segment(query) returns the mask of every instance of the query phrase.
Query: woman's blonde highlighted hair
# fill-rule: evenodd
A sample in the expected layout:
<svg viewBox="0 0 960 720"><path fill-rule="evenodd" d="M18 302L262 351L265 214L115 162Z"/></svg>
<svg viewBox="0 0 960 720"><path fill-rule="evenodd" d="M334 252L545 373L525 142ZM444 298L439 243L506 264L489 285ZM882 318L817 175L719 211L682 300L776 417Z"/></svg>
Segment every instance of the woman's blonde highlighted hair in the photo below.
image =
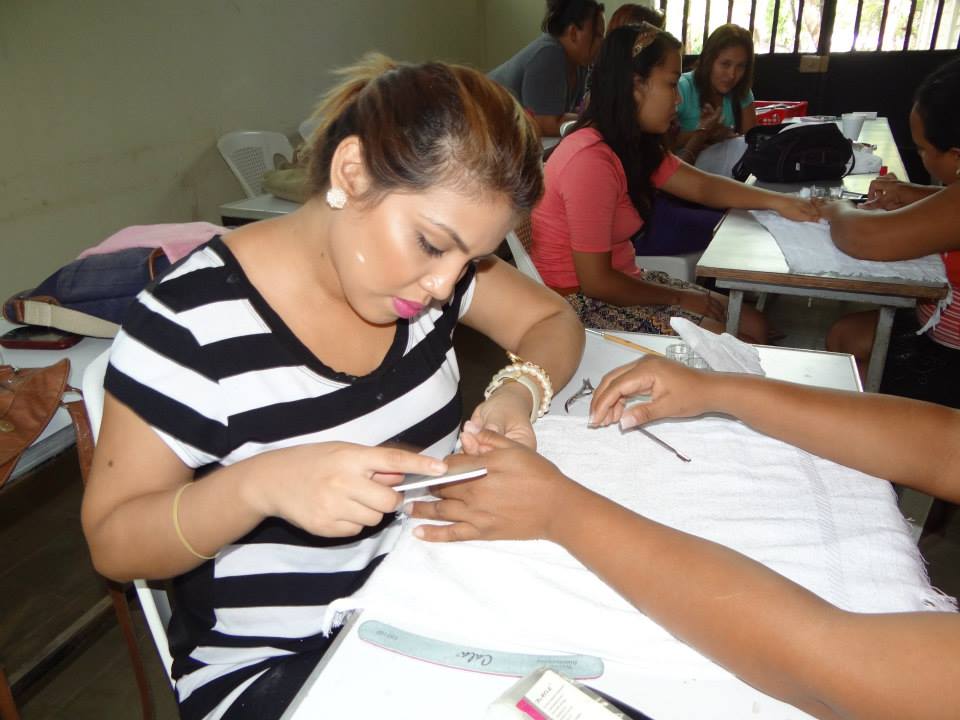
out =
<svg viewBox="0 0 960 720"><path fill-rule="evenodd" d="M419 192L440 184L468 194L504 194L519 214L529 212L543 194L542 146L531 120L508 91L471 68L440 63L416 65L395 62L380 54L370 53L354 65L336 72L345 79L324 96L312 117L319 122L306 150L312 193L324 193L330 184L330 165L335 150L346 137L359 137L371 186L361 201L375 202L391 191Z"/></svg>

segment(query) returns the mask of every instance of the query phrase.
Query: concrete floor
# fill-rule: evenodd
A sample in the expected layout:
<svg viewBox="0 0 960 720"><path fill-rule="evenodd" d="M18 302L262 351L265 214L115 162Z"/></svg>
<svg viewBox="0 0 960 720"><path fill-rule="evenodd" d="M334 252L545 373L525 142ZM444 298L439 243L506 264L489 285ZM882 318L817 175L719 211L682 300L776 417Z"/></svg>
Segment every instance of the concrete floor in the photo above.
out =
<svg viewBox="0 0 960 720"><path fill-rule="evenodd" d="M11 673L102 595L104 585L91 568L79 526L80 483L74 453L66 453L0 494L0 659ZM120 634L109 614L91 637L18 698L23 720L67 719L71 720L139 718L139 699ZM781 297L770 303L768 313L774 325L788 334L779 344L795 347L822 347L823 333L837 315L856 309L820 300L808 307L806 299ZM952 596L960 595L960 515L953 506L943 506L931 519L921 547L930 564L932 583ZM464 384L465 407L473 408L492 372L506 363L502 353L474 332L464 329L458 331L457 344ZM177 718L174 698L134 602L142 650L151 678L157 719Z"/></svg>

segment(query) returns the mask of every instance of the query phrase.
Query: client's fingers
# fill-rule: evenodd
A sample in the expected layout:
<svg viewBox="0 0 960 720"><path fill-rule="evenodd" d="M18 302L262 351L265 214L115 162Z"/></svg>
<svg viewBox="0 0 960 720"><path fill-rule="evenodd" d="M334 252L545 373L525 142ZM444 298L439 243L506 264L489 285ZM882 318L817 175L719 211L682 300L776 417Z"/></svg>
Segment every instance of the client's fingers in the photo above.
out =
<svg viewBox="0 0 960 720"><path fill-rule="evenodd" d="M454 524L438 526L428 525L421 525L414 529L414 535L420 539L430 542L454 542L474 540L479 539L480 535L475 527L467 523L454 523Z"/></svg>

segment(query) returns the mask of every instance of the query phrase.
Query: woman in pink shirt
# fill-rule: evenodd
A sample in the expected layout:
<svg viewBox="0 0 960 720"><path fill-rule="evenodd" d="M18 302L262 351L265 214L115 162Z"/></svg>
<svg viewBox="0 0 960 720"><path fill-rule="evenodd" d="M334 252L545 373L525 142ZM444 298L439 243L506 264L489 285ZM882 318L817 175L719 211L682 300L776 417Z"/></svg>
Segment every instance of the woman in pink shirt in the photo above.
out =
<svg viewBox="0 0 960 720"><path fill-rule="evenodd" d="M680 44L671 35L649 24L625 26L609 32L594 68L590 101L574 131L561 142L545 166L546 194L532 214L532 258L546 284L567 298L585 325L596 328L670 334L669 317L683 316L713 331L723 331L727 297L658 272L646 272L636 266L634 249L630 240L649 215L655 190L659 187L678 197L712 207L772 209L794 220L814 220L819 213L810 203L791 196L766 191L696 170L665 150L664 136L676 116L679 95L677 87L681 67ZM766 322L760 313L745 306L741 321L741 337L754 342L767 341Z"/></svg>

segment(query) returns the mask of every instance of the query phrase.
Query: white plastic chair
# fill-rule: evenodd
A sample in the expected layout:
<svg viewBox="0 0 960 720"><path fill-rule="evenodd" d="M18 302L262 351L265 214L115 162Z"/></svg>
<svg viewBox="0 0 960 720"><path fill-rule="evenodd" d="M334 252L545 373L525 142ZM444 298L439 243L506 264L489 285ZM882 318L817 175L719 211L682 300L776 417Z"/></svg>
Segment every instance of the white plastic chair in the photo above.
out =
<svg viewBox="0 0 960 720"><path fill-rule="evenodd" d="M169 650L167 631L171 615L171 607L165 590L159 587L152 587L147 580L137 579L133 583L153 640L170 683L174 685L171 673L173 660ZM103 413L104 397L103 382L108 363L110 350L108 349L90 363L83 374L82 383L83 397L95 443L98 436Z"/></svg>
<svg viewBox="0 0 960 720"><path fill-rule="evenodd" d="M696 276L696 267L702 254L701 252L692 252L687 254L673 255L647 256L636 256L635 261L637 266L645 270L652 270L665 272L672 277L694 283Z"/></svg>
<svg viewBox="0 0 960 720"><path fill-rule="evenodd" d="M505 238L518 270L540 284L544 284L543 280L527 250L532 238L532 229L529 218L522 221L515 230L509 232Z"/></svg>
<svg viewBox="0 0 960 720"><path fill-rule="evenodd" d="M319 120L311 117L304 120L299 124L298 131L299 135L305 142L309 142L315 130L319 123Z"/></svg>
<svg viewBox="0 0 960 720"><path fill-rule="evenodd" d="M287 137L281 133L268 131L238 131L226 134L218 140L217 147L225 161L240 183L248 198L252 198L263 194L262 183L263 174L276 168L275 157L280 154L288 163L292 161L293 149Z"/></svg>

